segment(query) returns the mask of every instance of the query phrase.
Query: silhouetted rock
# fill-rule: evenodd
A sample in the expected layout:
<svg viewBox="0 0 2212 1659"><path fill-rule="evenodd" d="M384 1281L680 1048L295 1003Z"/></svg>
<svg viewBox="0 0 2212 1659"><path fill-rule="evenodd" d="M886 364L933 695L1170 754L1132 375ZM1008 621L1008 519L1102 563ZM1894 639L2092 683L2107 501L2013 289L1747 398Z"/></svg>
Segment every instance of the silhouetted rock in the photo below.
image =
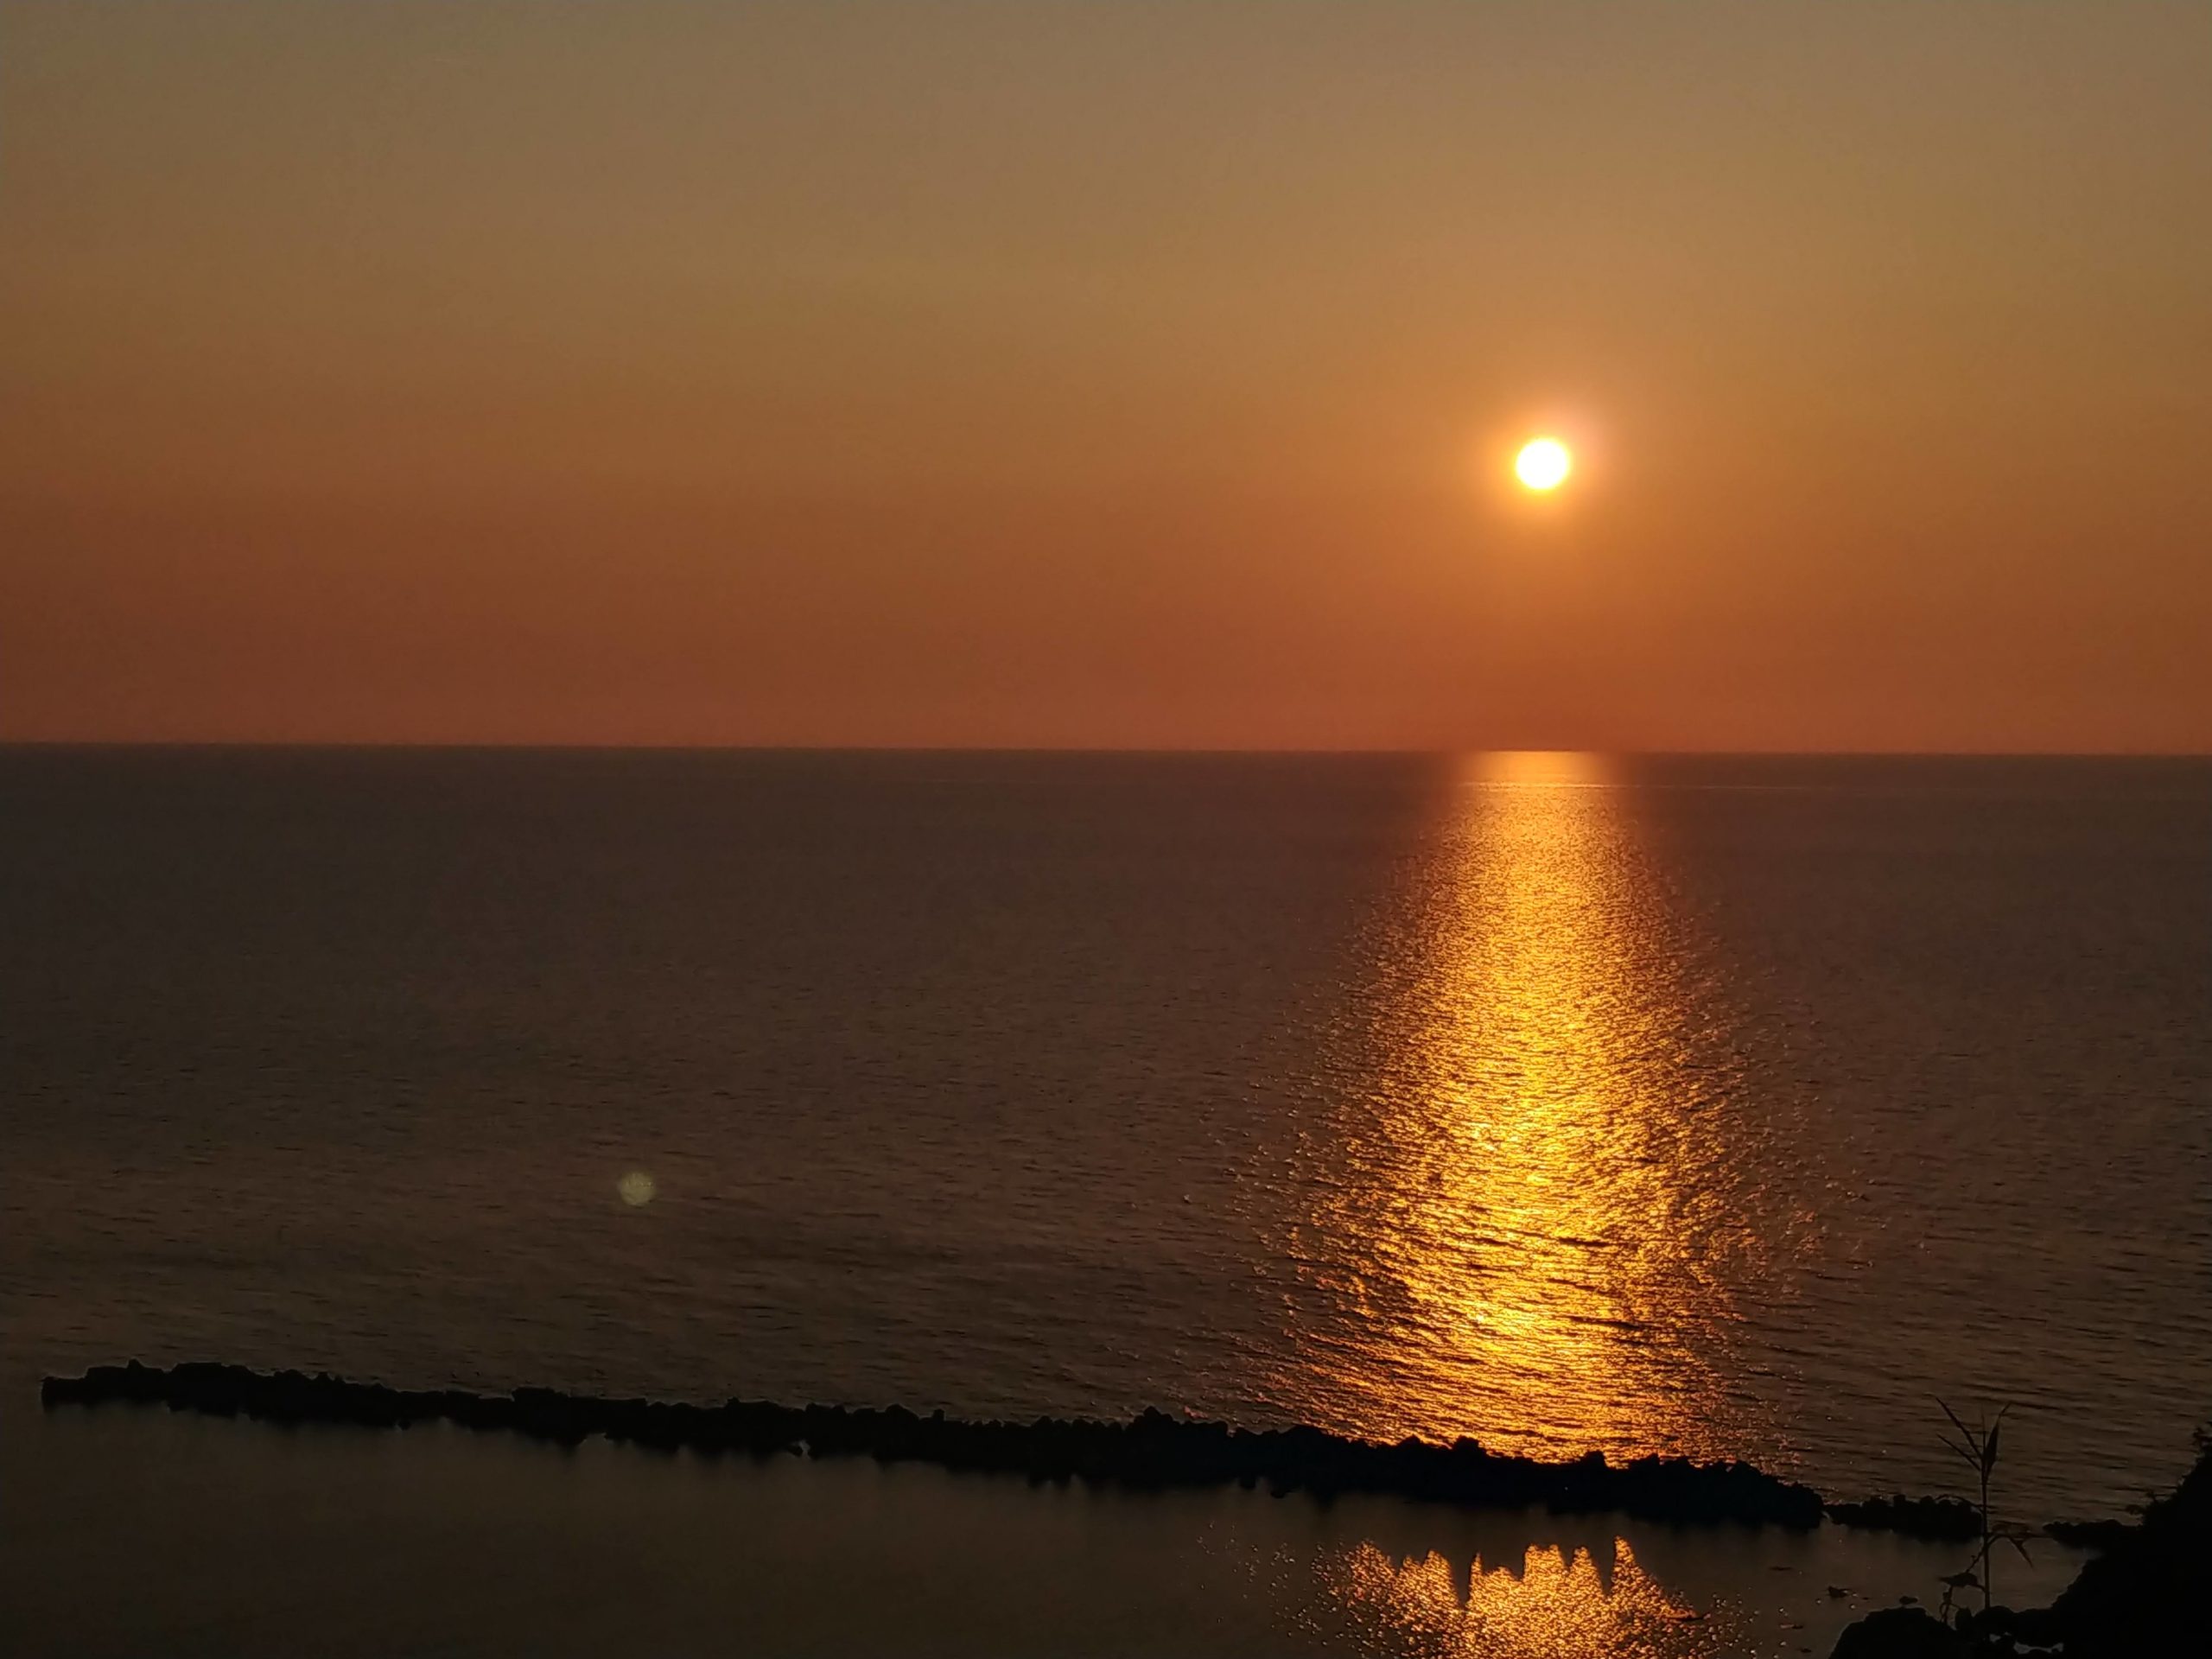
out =
<svg viewBox="0 0 2212 1659"><path fill-rule="evenodd" d="M1827 1517L1845 1526L1885 1530L1921 1538L1951 1541L1980 1539L1981 1521L1974 1506L1957 1498L1913 1497L1894 1495L1853 1503L1834 1503L1825 1506Z"/></svg>
<svg viewBox="0 0 2212 1659"><path fill-rule="evenodd" d="M2107 1553L2090 1560L2050 1610L2070 1659L2149 1659L2212 1653L2212 1619L2202 1577L2212 1555L2212 1443L2204 1443L2196 1464L2172 1494L2146 1507L2140 1524L2112 1539Z"/></svg>
<svg viewBox="0 0 2212 1659"><path fill-rule="evenodd" d="M2212 1609L2198 1581L2212 1553L2212 1443L2204 1443L2196 1464L2171 1495L2147 1507L2139 1526L2116 1523L2056 1524L2044 1530L2065 1541L2094 1540L2107 1552L2086 1563L2072 1585L2048 1609L1961 1613L1955 1631L1913 1610L1890 1609L1850 1626L1834 1651L1834 1659L1914 1659L1954 1654L2009 1654L2019 1648L2063 1650L2068 1659L2182 1659L2212 1653ZM1933 1645L1940 1637L1952 1646Z"/></svg>
<svg viewBox="0 0 2212 1659"><path fill-rule="evenodd" d="M1077 1479L1144 1490L1231 1484L1308 1493L1325 1501L1344 1493L1380 1494L1466 1506L1544 1506L1564 1512L1611 1510L1677 1522L1761 1522L1808 1529L1821 1518L1819 1495L1742 1463L1706 1465L1651 1457L1614 1467L1597 1452L1564 1465L1493 1454L1470 1439L1443 1446L1410 1438L1389 1446L1341 1438L1306 1426L1257 1432L1147 1410L1127 1423L1042 1417L1030 1423L968 1421L893 1408L796 1407L733 1400L717 1408L577 1395L530 1387L500 1396L449 1390L413 1392L289 1370L266 1375L226 1364L188 1363L161 1370L134 1363L45 1381L41 1395L48 1407L122 1402L270 1421L396 1427L440 1419L476 1430L503 1429L567 1446L595 1434L655 1449L868 1457L1057 1482Z"/></svg>
<svg viewBox="0 0 2212 1659"><path fill-rule="evenodd" d="M2113 1520L2090 1522L2052 1522L2044 1528L2045 1535L2058 1543L2073 1548L2106 1552L2126 1541L2137 1529L2136 1524Z"/></svg>
<svg viewBox="0 0 2212 1659"><path fill-rule="evenodd" d="M1975 1651L1969 1643L1920 1607L1898 1606L1882 1610L1854 1623L1845 1630L1833 1651L1832 1659L1959 1659Z"/></svg>
<svg viewBox="0 0 2212 1659"><path fill-rule="evenodd" d="M2055 1647L2063 1642L2063 1626L2049 1609L2031 1609L2018 1611L1999 1605L1984 1612L1963 1609L1956 1615L1956 1633L1978 1645L1974 1650L2009 1655L2017 1644L2037 1649Z"/></svg>

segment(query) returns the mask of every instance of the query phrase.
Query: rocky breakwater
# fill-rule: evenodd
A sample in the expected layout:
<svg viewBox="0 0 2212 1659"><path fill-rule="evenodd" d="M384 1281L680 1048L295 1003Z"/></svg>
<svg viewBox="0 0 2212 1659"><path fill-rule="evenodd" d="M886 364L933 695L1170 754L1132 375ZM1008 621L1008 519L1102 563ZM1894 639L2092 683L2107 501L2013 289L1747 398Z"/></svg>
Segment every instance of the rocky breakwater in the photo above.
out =
<svg viewBox="0 0 2212 1659"><path fill-rule="evenodd" d="M1550 1463L1491 1452L1470 1439L1443 1446L1410 1438L1388 1446L1339 1437L1308 1427L1257 1431L1147 1411L1126 1422L1043 1417L1027 1422L975 1421L891 1407L794 1406L739 1400L711 1406L594 1397L526 1387L505 1395L408 1390L291 1370L268 1374L223 1363L186 1363L162 1370L132 1363L43 1382L46 1408L137 1404L283 1424L391 1428L437 1421L573 1446L592 1434L648 1448L763 1456L863 1457L1052 1481L1076 1480L1141 1491L1236 1484L1314 1495L1371 1494L1465 1506L1620 1513L1676 1523L1754 1523L1811 1529L1823 1517L1817 1493L1740 1462L1705 1464L1656 1457L1614 1465L1595 1452L1572 1463Z"/></svg>

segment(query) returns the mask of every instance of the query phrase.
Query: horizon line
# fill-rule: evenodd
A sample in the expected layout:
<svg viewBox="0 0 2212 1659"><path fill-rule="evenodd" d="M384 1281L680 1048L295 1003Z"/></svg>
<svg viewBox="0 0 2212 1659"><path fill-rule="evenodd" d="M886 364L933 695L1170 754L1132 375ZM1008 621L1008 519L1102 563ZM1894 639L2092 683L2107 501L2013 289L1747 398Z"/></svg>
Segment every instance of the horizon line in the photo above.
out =
<svg viewBox="0 0 2212 1659"><path fill-rule="evenodd" d="M0 738L0 751L59 750L610 753L850 755L1187 758L1423 758L1489 754L1573 754L1617 760L1685 759L2212 760L2212 749L1878 748L1652 748L1467 744L1461 746L1070 745L920 743L829 743L327 739Z"/></svg>

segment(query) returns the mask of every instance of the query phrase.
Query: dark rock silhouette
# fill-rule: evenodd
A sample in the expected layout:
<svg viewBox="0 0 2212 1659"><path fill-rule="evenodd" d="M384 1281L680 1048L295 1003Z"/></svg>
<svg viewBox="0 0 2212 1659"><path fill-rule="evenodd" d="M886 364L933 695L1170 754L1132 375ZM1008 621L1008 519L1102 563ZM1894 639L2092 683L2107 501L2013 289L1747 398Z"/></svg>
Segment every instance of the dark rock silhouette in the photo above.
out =
<svg viewBox="0 0 2212 1659"><path fill-rule="evenodd" d="M2100 1551L2109 1550L2133 1535L2136 1529L2135 1523L2107 1519L2090 1522L2052 1522L2044 1528L2045 1535L2056 1541L2068 1547Z"/></svg>
<svg viewBox="0 0 2212 1659"><path fill-rule="evenodd" d="M1967 1641L1918 1606L1898 1606L1878 1611L1847 1627L1833 1651L1832 1659L1961 1659L1974 1651Z"/></svg>
<svg viewBox="0 0 2212 1659"><path fill-rule="evenodd" d="M1893 1608L1847 1628L1834 1651L1834 1659L1913 1659L1914 1656L2010 1654L2018 1647L2063 1649L2068 1659L2180 1659L2180 1656L2212 1653L2212 1606L2200 1584L2207 1559L2212 1559L2212 1441L2200 1441L2200 1459L2173 1493L2146 1508L2140 1523L2056 1523L2044 1529L2053 1538L2102 1548L2048 1609L1961 1613L1954 1630L1923 1615L1916 1622ZM1929 1645L1940 1637L1952 1646Z"/></svg>
<svg viewBox="0 0 2212 1659"><path fill-rule="evenodd" d="M2202 1584L2207 1561L2212 1558L2212 1441L2200 1440L2199 1460L2173 1493L2145 1508L2141 1522L2112 1542L2105 1554L2090 1560L2050 1609L2051 1624L2064 1641L2068 1659L2163 1659L2163 1656L2212 1653L2212 1607Z"/></svg>
<svg viewBox="0 0 2212 1659"><path fill-rule="evenodd" d="M1127 1422L1040 1418L1031 1422L971 1421L893 1408L798 1407L735 1400L716 1407L589 1397L534 1388L493 1396L454 1390L410 1391L293 1370L267 1375L223 1363L184 1363L164 1370L132 1363L43 1382L45 1407L130 1402L280 1423L397 1427L439 1419L478 1430L502 1429L568 1446L594 1434L651 1448L760 1455L863 1456L1059 1481L1073 1478L1143 1490L1240 1484L1322 1497L1358 1492L1480 1507L1546 1507L1560 1512L1617 1511L1672 1522L1750 1522L1810 1529L1822 1518L1818 1494L1739 1462L1700 1465L1677 1459L1645 1459L1615 1466L1596 1453L1561 1465L1492 1453L1468 1438L1444 1446L1411 1438L1386 1446L1344 1439L1310 1427L1255 1431L1147 1411Z"/></svg>
<svg viewBox="0 0 2212 1659"><path fill-rule="evenodd" d="M1913 1497L1894 1495L1853 1503L1831 1503L1825 1507L1829 1519L1855 1528L1881 1529L1920 1538L1948 1541L1980 1539L1981 1519L1973 1505L1957 1498Z"/></svg>

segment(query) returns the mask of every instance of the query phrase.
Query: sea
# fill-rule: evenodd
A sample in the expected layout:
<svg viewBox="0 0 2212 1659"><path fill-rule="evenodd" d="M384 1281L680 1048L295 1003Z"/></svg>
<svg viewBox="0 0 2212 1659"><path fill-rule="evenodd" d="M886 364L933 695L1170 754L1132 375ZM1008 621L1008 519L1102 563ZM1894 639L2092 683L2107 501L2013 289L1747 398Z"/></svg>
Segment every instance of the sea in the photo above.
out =
<svg viewBox="0 0 2212 1659"><path fill-rule="evenodd" d="M1808 1535L1227 1491L1150 1496L834 1460L672 1458L593 1441L570 1452L447 1430L285 1429L136 1409L41 1411L39 1377L135 1357L320 1370L404 1385L904 1406L972 1417L1169 1413L1384 1440L1468 1438L1527 1457L1742 1459L1838 1497L1971 1491L1945 1416L2004 1422L1993 1507L2019 1522L2119 1517L2179 1476L2212 1409L2212 760L2181 759L1243 755L12 747L0 750L0 1648L10 1653L940 1652L1824 1655L1846 1618L1910 1594L1934 1605L1960 1549L1826 1526ZM2063 1584L2078 1557L2046 1545L1997 1589L2024 1602Z"/></svg>

